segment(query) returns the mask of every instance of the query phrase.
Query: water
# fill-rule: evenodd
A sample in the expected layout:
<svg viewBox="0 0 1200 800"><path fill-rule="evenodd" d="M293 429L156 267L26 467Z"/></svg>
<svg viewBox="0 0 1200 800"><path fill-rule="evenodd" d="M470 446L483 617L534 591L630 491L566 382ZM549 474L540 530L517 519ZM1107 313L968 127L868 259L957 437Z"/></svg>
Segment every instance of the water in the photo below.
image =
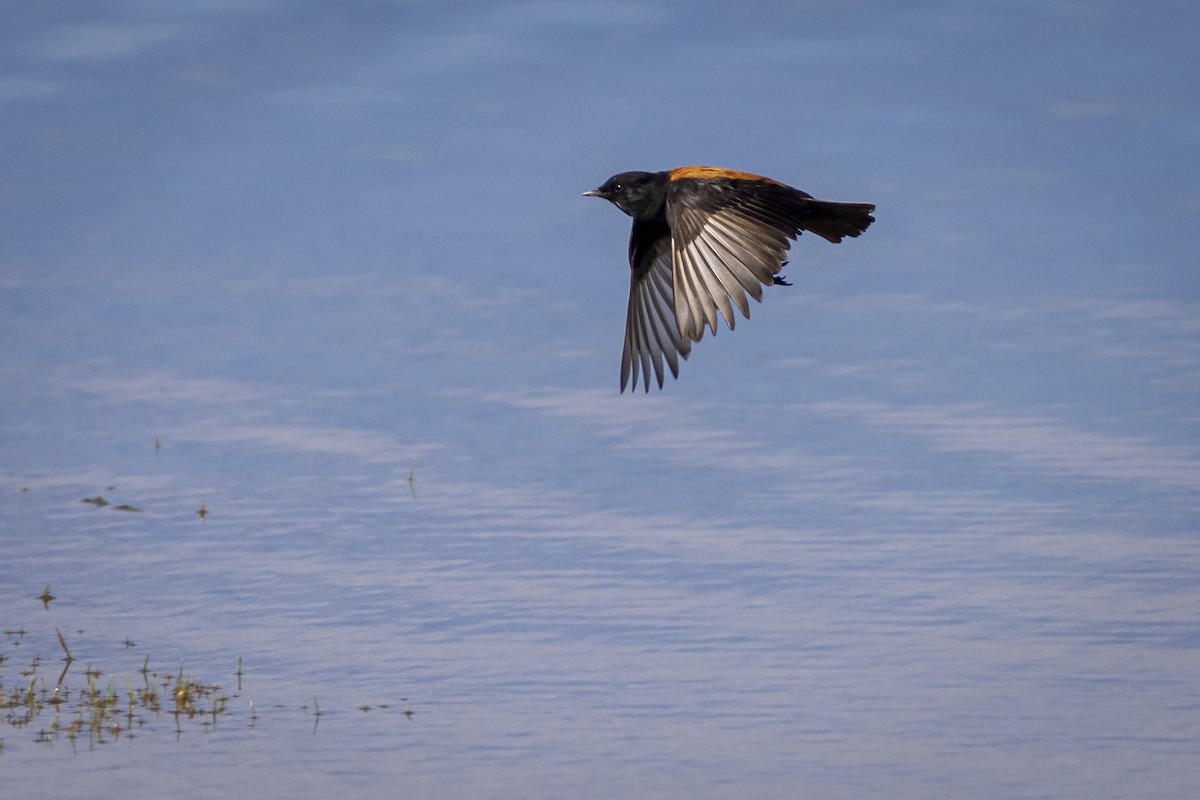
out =
<svg viewBox="0 0 1200 800"><path fill-rule="evenodd" d="M19 797L310 796L335 792L357 797L1189 797L1200 783L1200 612L1198 391L1194 12L1191 7L998 3L756 7L485 4L433 7L375 3L324 11L213 3L168 9L113 3L51 12L15 6L3 49L5 217L0 223L0 620L5 694L26 687L31 659L51 690L62 667L58 629L73 652L67 687L81 691L91 666L122 695L149 670L218 684L229 701L209 720L140 711L133 737L44 735L56 712L0 730L5 791ZM786 273L796 286L770 291L749 322L701 343L664 393L617 396L627 220L606 204L577 196L615 171L711 162L764 172L826 198L878 202L879 220L863 238L834 247L804 236Z"/></svg>

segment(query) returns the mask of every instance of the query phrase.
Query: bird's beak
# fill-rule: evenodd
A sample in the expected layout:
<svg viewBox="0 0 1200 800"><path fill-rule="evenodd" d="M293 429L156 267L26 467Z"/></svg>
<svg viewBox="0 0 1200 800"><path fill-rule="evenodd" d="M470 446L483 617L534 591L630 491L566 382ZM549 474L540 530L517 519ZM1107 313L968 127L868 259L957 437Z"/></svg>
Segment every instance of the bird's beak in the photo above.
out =
<svg viewBox="0 0 1200 800"><path fill-rule="evenodd" d="M594 190L589 190L582 193L582 196L589 197L604 197L603 193L598 189L592 189Z"/></svg>

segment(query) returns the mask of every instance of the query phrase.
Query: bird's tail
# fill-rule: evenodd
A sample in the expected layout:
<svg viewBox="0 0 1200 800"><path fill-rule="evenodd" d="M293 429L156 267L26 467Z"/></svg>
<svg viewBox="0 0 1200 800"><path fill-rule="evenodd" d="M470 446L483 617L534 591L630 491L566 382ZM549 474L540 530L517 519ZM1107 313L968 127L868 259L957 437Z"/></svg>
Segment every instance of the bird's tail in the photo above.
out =
<svg viewBox="0 0 1200 800"><path fill-rule="evenodd" d="M838 243L845 237L857 237L867 229L874 220L872 213L875 209L874 204L832 202L812 199L809 203L808 214L804 228L833 243Z"/></svg>

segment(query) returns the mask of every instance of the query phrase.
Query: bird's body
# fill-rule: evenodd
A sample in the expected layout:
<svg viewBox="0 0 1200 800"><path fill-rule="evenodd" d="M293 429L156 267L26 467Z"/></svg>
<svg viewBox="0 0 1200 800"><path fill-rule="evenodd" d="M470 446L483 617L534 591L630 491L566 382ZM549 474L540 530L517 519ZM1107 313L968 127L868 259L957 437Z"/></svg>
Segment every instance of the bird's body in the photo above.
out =
<svg viewBox="0 0 1200 800"><path fill-rule="evenodd" d="M634 219L629 246L631 281L621 373L622 392L631 380L636 387L641 373L648 392L652 370L660 389L664 381L663 359L677 378L680 358L687 359L693 342L703 338L706 326L716 335L718 313L732 331L736 320L730 302L749 319L748 295L761 302L762 287L784 282L777 277L791 242L803 231L810 231L833 243L861 234L873 221L874 204L826 202L770 178L715 167L695 166L660 172L627 172L615 175L598 188L583 194L605 198Z"/></svg>

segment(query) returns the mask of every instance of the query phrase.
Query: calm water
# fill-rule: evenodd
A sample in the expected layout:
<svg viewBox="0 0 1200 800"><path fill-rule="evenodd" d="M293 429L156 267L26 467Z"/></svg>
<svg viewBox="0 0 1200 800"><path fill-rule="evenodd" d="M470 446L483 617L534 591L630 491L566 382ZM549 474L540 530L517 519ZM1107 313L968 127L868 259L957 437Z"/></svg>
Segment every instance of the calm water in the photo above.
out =
<svg viewBox="0 0 1200 800"><path fill-rule="evenodd" d="M219 684L230 700L214 721L143 712L133 732L91 741L49 733L56 712L0 728L0 774L11 797L550 797L1079 798L1190 797L1200 789L1200 283L1196 276L1200 119L1194 46L1200 12L1184 3L678 4L383 4L301 10L280 4L199 2L169 9L118 2L59 7L7 4L2 61L0 280L0 681L7 696L27 689L32 661L51 690L62 665L57 629L74 653L67 688L84 690L90 666L123 694L142 668ZM795 286L771 291L739 330L704 341L662 394L617 396L628 221L607 204L578 197L615 171L708 162L767 173L826 198L878 202L878 224L839 248L804 236L787 271Z"/></svg>

